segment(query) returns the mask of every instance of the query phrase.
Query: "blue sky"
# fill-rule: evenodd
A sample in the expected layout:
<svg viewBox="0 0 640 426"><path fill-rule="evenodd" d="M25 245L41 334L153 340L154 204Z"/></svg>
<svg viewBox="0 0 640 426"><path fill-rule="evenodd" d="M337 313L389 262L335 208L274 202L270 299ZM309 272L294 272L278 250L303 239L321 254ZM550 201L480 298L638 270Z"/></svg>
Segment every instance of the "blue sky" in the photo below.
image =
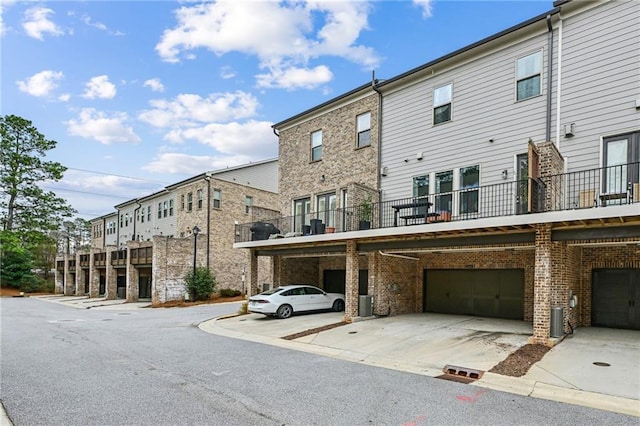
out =
<svg viewBox="0 0 640 426"><path fill-rule="evenodd" d="M61 182L42 185L68 200L82 218L89 219L114 211L113 206L136 197L148 195L167 185L204 172L278 156L277 139L269 126L370 81L374 69L378 79L388 79L551 9L553 1L352 1L344 2L231 0L226 2L112 1L58 1L52 2L0 0L1 97L0 115L15 114L32 121L42 134L59 143L46 157L69 168Z"/></svg>

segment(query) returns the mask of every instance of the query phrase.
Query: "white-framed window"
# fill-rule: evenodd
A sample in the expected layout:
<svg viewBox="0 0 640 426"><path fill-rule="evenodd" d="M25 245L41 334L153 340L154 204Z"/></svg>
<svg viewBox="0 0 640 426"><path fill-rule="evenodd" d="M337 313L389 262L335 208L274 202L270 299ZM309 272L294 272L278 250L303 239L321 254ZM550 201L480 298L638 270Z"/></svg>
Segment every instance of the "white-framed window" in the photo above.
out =
<svg viewBox="0 0 640 426"><path fill-rule="evenodd" d="M147 206L147 221L150 222L151 222L151 206L149 206L151 205Z"/></svg>
<svg viewBox="0 0 640 426"><path fill-rule="evenodd" d="M452 207L453 175L453 170L440 172L435 174L435 193L438 194L435 198L435 211L440 212L452 212L453 205Z"/></svg>
<svg viewBox="0 0 640 426"><path fill-rule="evenodd" d="M323 143L322 138L322 129L311 133L311 161L317 161L322 159L322 147Z"/></svg>
<svg viewBox="0 0 640 426"><path fill-rule="evenodd" d="M193 194L194 193L191 192L187 193L187 209L188 211L192 211L193 209Z"/></svg>
<svg viewBox="0 0 640 426"><path fill-rule="evenodd" d="M433 123L434 125L451 121L452 99L452 83L436 88L433 93Z"/></svg>
<svg viewBox="0 0 640 426"><path fill-rule="evenodd" d="M202 189L198 189L197 192L197 203L198 209L202 209L203 205L203 191Z"/></svg>
<svg viewBox="0 0 640 426"><path fill-rule="evenodd" d="M518 59L516 60L516 100L518 101L530 98L541 94L541 80L543 55L543 51L538 51Z"/></svg>
<svg viewBox="0 0 640 426"><path fill-rule="evenodd" d="M162 204L160 201L158 204L158 208L157 215L158 219L162 218Z"/></svg>
<svg viewBox="0 0 640 426"><path fill-rule="evenodd" d="M166 218L168 214L168 203L169 202L165 201L163 203L163 217L165 217Z"/></svg>
<svg viewBox="0 0 640 426"><path fill-rule="evenodd" d="M213 192L213 208L220 209L221 207L221 190L219 189L214 189Z"/></svg>
<svg viewBox="0 0 640 426"><path fill-rule="evenodd" d="M335 213L337 206L337 199L335 193L329 193L317 196L317 211L318 219L321 219L325 225L331 227L335 227Z"/></svg>
<svg viewBox="0 0 640 426"><path fill-rule="evenodd" d="M356 145L358 148L370 145L371 141L371 112L366 112L368 113L361 114L356 117L357 131L357 141Z"/></svg>
<svg viewBox="0 0 640 426"><path fill-rule="evenodd" d="M293 206L294 214L294 232L301 232L305 231L304 227L310 225L311 199L309 198L304 198L302 199L294 200Z"/></svg>
<svg viewBox="0 0 640 426"><path fill-rule="evenodd" d="M251 208L253 204L253 197L249 196L246 196L245 199L245 213L250 213Z"/></svg>
<svg viewBox="0 0 640 426"><path fill-rule="evenodd" d="M173 216L174 204L174 203L173 199L170 199L169 202L169 216Z"/></svg>

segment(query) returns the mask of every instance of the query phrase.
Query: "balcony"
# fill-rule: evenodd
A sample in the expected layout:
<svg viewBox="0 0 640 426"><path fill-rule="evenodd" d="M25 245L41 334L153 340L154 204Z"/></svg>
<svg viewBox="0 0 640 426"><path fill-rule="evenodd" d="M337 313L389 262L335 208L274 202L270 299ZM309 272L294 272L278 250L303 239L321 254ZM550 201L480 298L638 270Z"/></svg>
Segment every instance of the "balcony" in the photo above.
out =
<svg viewBox="0 0 640 426"><path fill-rule="evenodd" d="M390 200L329 211L313 212L304 215L276 217L258 222L235 225L235 242L239 243L283 237L298 237L302 236L408 226L422 224L465 221L480 219L591 208L601 208L640 203L640 162L536 178L468 188L418 197Z"/></svg>

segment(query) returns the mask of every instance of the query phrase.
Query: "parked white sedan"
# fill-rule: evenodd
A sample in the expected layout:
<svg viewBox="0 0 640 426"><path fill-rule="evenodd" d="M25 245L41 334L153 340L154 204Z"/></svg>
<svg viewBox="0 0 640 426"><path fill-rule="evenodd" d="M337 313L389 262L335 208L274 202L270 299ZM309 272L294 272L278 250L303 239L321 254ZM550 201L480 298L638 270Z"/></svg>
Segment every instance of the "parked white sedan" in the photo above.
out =
<svg viewBox="0 0 640 426"><path fill-rule="evenodd" d="M269 316L276 316L279 318L288 318L295 312L322 310L332 310L337 312L345 310L344 294L336 293L328 293L317 287L309 285L286 285L288 286L277 287L249 298L248 311L254 313L260 313Z"/></svg>

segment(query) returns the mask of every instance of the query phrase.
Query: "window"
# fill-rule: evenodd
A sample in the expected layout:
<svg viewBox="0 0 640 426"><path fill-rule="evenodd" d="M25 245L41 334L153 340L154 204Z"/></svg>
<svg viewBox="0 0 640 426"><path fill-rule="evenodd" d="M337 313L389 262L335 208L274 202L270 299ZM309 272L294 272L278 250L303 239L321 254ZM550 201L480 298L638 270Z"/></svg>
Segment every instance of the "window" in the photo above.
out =
<svg viewBox="0 0 640 426"><path fill-rule="evenodd" d="M435 211L441 212L445 211L450 212L452 211L452 196L451 192L453 189L453 171L446 171L435 174L435 193L437 194L435 198Z"/></svg>
<svg viewBox="0 0 640 426"><path fill-rule="evenodd" d="M169 199L169 216L173 216L174 203L172 198L170 201Z"/></svg>
<svg viewBox="0 0 640 426"><path fill-rule="evenodd" d="M129 215L127 212L125 215L125 227L128 227L129 223Z"/></svg>
<svg viewBox="0 0 640 426"><path fill-rule="evenodd" d="M530 98L541 94L541 82L542 60L542 50L524 57L517 60L516 91L518 101Z"/></svg>
<svg viewBox="0 0 640 426"><path fill-rule="evenodd" d="M168 215L168 203L169 202L165 201L163 203L163 217L165 217L165 219Z"/></svg>
<svg viewBox="0 0 640 426"><path fill-rule="evenodd" d="M162 203L160 202L158 203L157 218L160 219L162 218Z"/></svg>
<svg viewBox="0 0 640 426"><path fill-rule="evenodd" d="M464 167L459 169L460 187L461 192L460 193L460 214L477 213L478 211L478 204L479 170L479 165L473 165L475 166Z"/></svg>
<svg viewBox="0 0 640 426"><path fill-rule="evenodd" d="M433 123L434 125L446 122L451 121L452 93L452 84L448 84L448 85L436 88L433 93Z"/></svg>
<svg viewBox="0 0 640 426"><path fill-rule="evenodd" d="M324 194L317 197L317 205L318 219L321 219L325 225L331 227L335 227L336 196L334 192L329 194Z"/></svg>
<svg viewBox="0 0 640 426"><path fill-rule="evenodd" d="M137 221L144 223L145 219L144 210L144 208L142 208L142 214L139 210L137 213Z"/></svg>
<svg viewBox="0 0 640 426"><path fill-rule="evenodd" d="M190 191L187 195L187 209L188 211L192 211L193 207L193 195Z"/></svg>
<svg viewBox="0 0 640 426"><path fill-rule="evenodd" d="M183 193L180 198L181 206L181 210L184 210L185 208L185 197Z"/></svg>
<svg viewBox="0 0 640 426"><path fill-rule="evenodd" d="M221 209L221 190L217 189L214 189L213 194L213 208L219 209L220 207Z"/></svg>
<svg viewBox="0 0 640 426"><path fill-rule="evenodd" d="M310 287L304 287L305 294L308 295L321 295L325 293L321 290L316 288Z"/></svg>
<svg viewBox="0 0 640 426"><path fill-rule="evenodd" d="M198 189L197 192L197 203L198 209L202 209L203 205L203 193L202 189Z"/></svg>
<svg viewBox="0 0 640 426"><path fill-rule="evenodd" d="M148 206L147 209L147 221L150 222L151 220L151 206Z"/></svg>
<svg viewBox="0 0 640 426"><path fill-rule="evenodd" d="M247 196L246 195L245 202L245 213L250 213L251 207L253 204L253 197Z"/></svg>
<svg viewBox="0 0 640 426"><path fill-rule="evenodd" d="M372 113L368 112L357 116L357 146L358 148L370 145L371 119L371 114Z"/></svg>
<svg viewBox="0 0 640 426"><path fill-rule="evenodd" d="M317 161L322 159L322 130L311 133L311 161Z"/></svg>
<svg viewBox="0 0 640 426"><path fill-rule="evenodd" d="M309 214L311 209L311 198L303 198L305 199L294 200L294 232L298 232L305 233L303 226L310 226L310 218Z"/></svg>

